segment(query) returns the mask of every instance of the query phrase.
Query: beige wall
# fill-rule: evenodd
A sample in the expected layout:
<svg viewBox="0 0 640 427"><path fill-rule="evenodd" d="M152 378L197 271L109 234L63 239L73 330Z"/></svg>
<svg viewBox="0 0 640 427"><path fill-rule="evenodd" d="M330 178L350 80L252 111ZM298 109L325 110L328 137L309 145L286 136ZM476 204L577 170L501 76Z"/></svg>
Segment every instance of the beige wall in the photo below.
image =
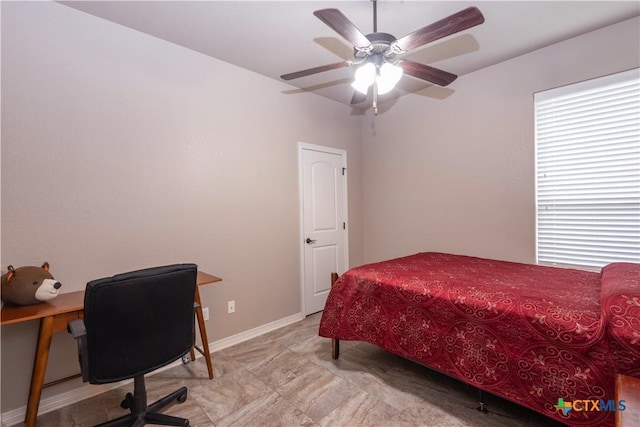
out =
<svg viewBox="0 0 640 427"><path fill-rule="evenodd" d="M381 109L386 111L377 117L368 116L363 122L363 177L365 261L369 262L424 251L441 251L525 262L535 262L534 122L533 93L547 89L640 66L640 22L637 18L566 41L461 77L450 86L453 92L441 89L406 96L391 105L383 105Z"/></svg>
<svg viewBox="0 0 640 427"><path fill-rule="evenodd" d="M2 3L2 272L10 264L17 266L50 262L53 275L63 283L63 292L82 290L88 280L138 268L174 262L196 262L202 270L221 276L224 282L203 288L204 305L210 307L209 340L215 341L300 312L297 142L301 141L348 150L351 263L362 263L360 119L348 107L310 94L284 95L290 86L52 2ZM25 405L37 330L36 323L2 327L2 413ZM64 333L55 337L47 380L78 371L73 341ZM76 381L45 390L44 398L80 384ZM236 314L226 315L226 300L236 300Z"/></svg>

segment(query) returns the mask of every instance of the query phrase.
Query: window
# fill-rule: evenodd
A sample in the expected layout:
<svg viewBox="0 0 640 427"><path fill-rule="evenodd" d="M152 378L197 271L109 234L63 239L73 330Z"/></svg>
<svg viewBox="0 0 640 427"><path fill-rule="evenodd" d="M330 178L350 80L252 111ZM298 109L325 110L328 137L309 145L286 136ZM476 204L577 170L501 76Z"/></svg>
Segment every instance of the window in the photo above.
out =
<svg viewBox="0 0 640 427"><path fill-rule="evenodd" d="M628 71L535 94L535 102L537 263L550 265L568 265L596 269L615 261L640 262L640 69Z"/></svg>

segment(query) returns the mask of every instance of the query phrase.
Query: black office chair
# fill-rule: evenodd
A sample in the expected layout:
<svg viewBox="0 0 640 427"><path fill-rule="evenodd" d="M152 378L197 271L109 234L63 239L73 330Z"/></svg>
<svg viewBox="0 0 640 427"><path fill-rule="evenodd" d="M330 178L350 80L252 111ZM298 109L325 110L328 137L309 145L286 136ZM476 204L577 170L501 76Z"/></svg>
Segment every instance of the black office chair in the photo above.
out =
<svg viewBox="0 0 640 427"><path fill-rule="evenodd" d="M157 412L175 400L181 403L187 399L187 388L183 387L148 406L144 375L181 358L189 352L195 341L194 309L197 269L196 264L177 264L168 266L139 270L89 282L86 287L84 303L84 320L75 320L69 323L69 331L77 340L83 381L93 384L111 383L134 377L134 394L128 393L120 405L131 410L130 414L99 425L101 426L141 426L147 423L178 426L189 426L189 420L161 414Z"/></svg>

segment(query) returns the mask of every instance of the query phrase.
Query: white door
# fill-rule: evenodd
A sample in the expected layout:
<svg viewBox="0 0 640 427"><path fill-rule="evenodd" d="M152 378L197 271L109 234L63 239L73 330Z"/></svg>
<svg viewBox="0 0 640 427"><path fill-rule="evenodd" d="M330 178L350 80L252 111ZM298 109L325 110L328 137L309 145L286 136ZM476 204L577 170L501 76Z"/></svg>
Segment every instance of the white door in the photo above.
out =
<svg viewBox="0 0 640 427"><path fill-rule="evenodd" d="M327 296L331 286L330 278L332 272L343 273L348 263L346 220L346 151L305 144L299 144L300 164L301 213L302 219L301 235L302 267L302 292L303 314L308 315L323 310Z"/></svg>

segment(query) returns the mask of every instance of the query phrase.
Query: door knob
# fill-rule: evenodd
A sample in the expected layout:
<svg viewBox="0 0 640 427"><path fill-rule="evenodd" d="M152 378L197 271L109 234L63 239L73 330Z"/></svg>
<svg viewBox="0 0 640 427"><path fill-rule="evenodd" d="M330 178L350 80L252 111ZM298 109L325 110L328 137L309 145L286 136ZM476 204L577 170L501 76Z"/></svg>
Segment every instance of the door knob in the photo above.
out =
<svg viewBox="0 0 640 427"><path fill-rule="evenodd" d="M305 242L308 244L312 244L316 243L316 240L308 238L306 238Z"/></svg>

